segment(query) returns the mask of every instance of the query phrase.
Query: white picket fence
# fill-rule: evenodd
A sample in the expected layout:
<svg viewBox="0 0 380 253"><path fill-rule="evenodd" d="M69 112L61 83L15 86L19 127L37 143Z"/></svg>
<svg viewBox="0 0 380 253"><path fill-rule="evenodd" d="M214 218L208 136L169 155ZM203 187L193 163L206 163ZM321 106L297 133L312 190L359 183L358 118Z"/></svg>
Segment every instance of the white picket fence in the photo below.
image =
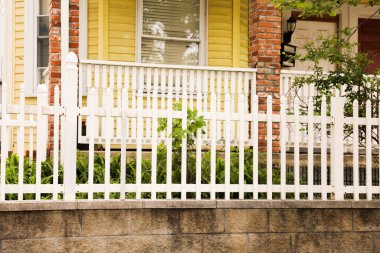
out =
<svg viewBox="0 0 380 253"><path fill-rule="evenodd" d="M13 105L7 104L7 86L3 85L1 112L1 143L0 202L9 199L10 194L16 194L19 201L24 200L24 194L35 194L35 200L42 200L48 195L54 200L73 201L79 193L85 193L86 199L102 198L106 200L112 198L155 199L159 198L201 199L274 199L343 200L348 198L372 200L380 195L378 154L374 154L371 142L371 135L367 135L366 140L359 140L359 126L366 126L365 132L371 132L380 125L380 119L371 117L371 104L367 105L367 118L359 118L356 105L353 117L344 117L343 112L344 99L332 98L332 116L326 114L326 101L323 102L322 116L314 116L312 99L309 99L308 115L300 115L299 99L295 100L293 114L288 114L288 103L285 97L281 98L281 109L279 113L272 111L273 98L267 97L266 112L259 112L258 96L247 94L251 72L237 69L210 70L200 69L179 70L181 91L176 93L172 85L178 75L174 75L178 67L169 67L168 78L166 91L160 90L159 74L160 66L132 66L132 88L131 92L128 82L116 89L112 85L112 75L104 78L104 90L93 84L100 78L93 78L89 61L80 65L88 70L86 101L79 102L84 94L79 88L83 77L78 77L78 62L75 54L70 54L65 65L62 95L56 86L54 105L48 107L46 85L40 85L38 89L37 105L31 106L25 105L25 91L20 89L20 104ZM196 108L199 116L203 116L206 123L205 134L198 128L194 146L188 149L187 138L183 138L180 153L179 168L174 167L174 153L171 133L176 120L181 120L183 129L187 128L188 108ZM76 184L76 165L78 137L88 144L88 182ZM53 166L51 183L42 182L42 163L46 157L48 124L49 118L54 127L53 150L52 154ZM18 182L8 183L6 162L10 149L11 134L17 136L18 172ZM24 143L29 143L30 159L36 150L36 182L31 184L23 184L25 147ZM210 88L209 95L202 94L203 88L187 92L187 82L196 76L205 86L211 82L211 87L216 84L216 89ZM163 173L158 156L160 142L166 146L164 172L166 176L164 181L158 181L158 173ZM104 172L101 183L95 181L95 174L100 172L94 163L97 153L104 157ZM119 180L115 180L111 166L113 153L120 154ZM353 127L353 146L347 147L344 142L344 129L348 124ZM237 77L236 93L222 85L235 82L222 82L221 76ZM305 158L300 151L301 135L307 132L307 153ZM352 184L346 182L347 159L353 158L351 170L353 174ZM318 151L320 156L315 155L316 148L314 141L317 125L321 141ZM289 126L293 128L294 141L292 149L287 145ZM157 131L161 118L167 121L167 130L162 133ZM86 134L79 132L77 126L82 120L86 122ZM146 174L144 160L149 160L149 180L143 179ZM266 141L266 151L260 155L258 143ZM143 87L149 82L150 72L153 76L153 84L148 90ZM59 165L63 165L63 183L59 181ZM134 106L130 106L131 94L136 94ZM132 159L136 159L133 168L125 166ZM218 100L218 89L226 91ZM174 103L179 103L182 107L174 111ZM95 150L101 144L105 152ZM194 171L196 178L190 178L190 171ZM332 140L330 148L327 141L330 135ZM195 164L188 164L191 155ZM121 75L129 80L130 74ZM365 169L360 161L364 157ZM178 181L173 179L179 171ZM123 67L122 74L130 67ZM361 143L367 145L363 150ZM27 140L25 133L30 133ZM278 129L280 137L277 141ZM133 180L126 181L132 176Z"/></svg>

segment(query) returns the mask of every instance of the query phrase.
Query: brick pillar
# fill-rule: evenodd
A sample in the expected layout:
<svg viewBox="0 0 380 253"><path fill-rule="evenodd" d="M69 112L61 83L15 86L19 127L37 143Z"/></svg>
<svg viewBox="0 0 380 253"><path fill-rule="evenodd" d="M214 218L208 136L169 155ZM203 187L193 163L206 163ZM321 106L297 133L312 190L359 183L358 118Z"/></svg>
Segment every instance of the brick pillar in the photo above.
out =
<svg viewBox="0 0 380 253"><path fill-rule="evenodd" d="M50 0L50 8L49 12L50 16L49 44L49 102L51 105L54 104L54 87L57 85L61 86L61 16L61 0ZM69 50L74 52L78 54L79 52L79 0L70 0L69 25ZM53 119L51 116L49 119L49 138L48 146L51 150L53 143L53 138L54 130Z"/></svg>
<svg viewBox="0 0 380 253"><path fill-rule="evenodd" d="M273 109L275 113L279 113L280 97L280 72L281 66L280 61L281 39L281 12L271 4L270 0L250 0L249 33L249 66L257 69L257 94L259 97L259 108L260 112L265 112L267 108L266 103L268 95L271 95L273 99ZM262 152L266 150L266 124L259 124L259 148ZM279 124L273 124L273 139L278 141L273 141L273 148L274 152L279 152Z"/></svg>

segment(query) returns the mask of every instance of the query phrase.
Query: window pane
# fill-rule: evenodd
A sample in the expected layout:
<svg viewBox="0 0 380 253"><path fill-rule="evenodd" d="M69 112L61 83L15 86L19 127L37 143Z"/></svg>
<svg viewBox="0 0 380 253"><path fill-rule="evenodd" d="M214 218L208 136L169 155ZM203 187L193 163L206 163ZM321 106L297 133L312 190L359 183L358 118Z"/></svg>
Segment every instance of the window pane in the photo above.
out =
<svg viewBox="0 0 380 253"><path fill-rule="evenodd" d="M37 78L38 84L42 84L45 83L45 79L44 75L43 75L45 71L48 68L37 68Z"/></svg>
<svg viewBox="0 0 380 253"><path fill-rule="evenodd" d="M46 67L48 66L49 54L49 39L38 39L37 52L37 67Z"/></svg>
<svg viewBox="0 0 380 253"><path fill-rule="evenodd" d="M48 36L49 34L49 17L39 17L38 20L38 26L39 36Z"/></svg>
<svg viewBox="0 0 380 253"><path fill-rule="evenodd" d="M49 0L39 0L39 15L49 15Z"/></svg>
<svg viewBox="0 0 380 253"><path fill-rule="evenodd" d="M142 39L142 62L146 63L167 64L193 65L199 65L199 44L195 43L172 41L155 40L149 39Z"/></svg>
<svg viewBox="0 0 380 253"><path fill-rule="evenodd" d="M150 35L168 37L173 37L195 39L199 39L199 24L200 0L143 0L143 35Z"/></svg>

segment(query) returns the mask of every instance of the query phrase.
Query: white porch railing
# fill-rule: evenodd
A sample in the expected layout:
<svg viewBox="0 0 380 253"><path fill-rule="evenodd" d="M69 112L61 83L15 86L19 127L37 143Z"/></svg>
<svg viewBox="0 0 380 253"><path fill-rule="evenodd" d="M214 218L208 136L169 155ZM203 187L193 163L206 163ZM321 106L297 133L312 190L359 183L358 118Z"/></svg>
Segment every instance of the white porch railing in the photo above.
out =
<svg viewBox="0 0 380 253"><path fill-rule="evenodd" d="M137 111L138 91L142 91L143 103L143 109L153 110L152 95L156 90L158 98L157 110L172 110L169 106L174 107L182 98L187 97L188 104L182 105L193 110L204 111L209 111L211 107L211 95L216 94L216 112L225 112L225 95L230 93L230 109L233 114L243 109L245 113L249 113L249 102L256 90L256 69L246 68L203 67L189 66L163 65L152 64L127 63L85 60L81 60L79 66L80 70L79 83L79 106L82 107L85 103L85 96L92 86L97 98L94 106L104 108L106 104L107 89L111 89L112 105L117 108L121 108L122 103L122 91L125 90L126 102L126 109ZM121 118L110 122L111 136L111 143L121 143ZM103 142L106 135L105 118L96 121L94 130L95 138L95 143ZM131 117L128 121L127 134L127 144L135 144L137 136L136 127L137 119ZM142 144L151 144L152 120L148 118L143 126ZM237 125L234 121L231 126L232 141L236 143L238 136ZM79 127L79 142L88 143L89 139L82 131L82 127ZM218 141L222 141L222 123L218 121L216 130ZM242 108L238 108L238 97L242 93L246 102ZM165 131L159 135L159 140L165 140ZM248 136L249 128L245 123L245 135ZM79 121L85 124L86 119L81 117ZM208 130L206 138L210 139L210 134ZM174 103L170 105L169 101Z"/></svg>
<svg viewBox="0 0 380 253"><path fill-rule="evenodd" d="M378 197L380 193L378 167L371 145L370 134L364 141L358 138L359 126L365 126L368 133L379 127L380 119L371 117L370 104L365 118L359 118L356 105L353 117L343 117L343 99L337 98L332 99L333 113L331 117L326 116L326 102L324 102L321 116L314 116L313 104L310 99L307 115L301 117L297 98L294 105L294 114L288 116L286 98L281 98L281 110L279 114L272 112L272 97L267 97L267 113L258 113L258 96L247 97L242 88L237 87L237 94L231 92L230 85L221 99L219 111L217 91L225 89L218 70L209 76L216 76L216 86L211 88L206 102L199 91L194 98L187 91L187 85L182 85L183 90L176 95L170 85L165 89L160 90L158 68L151 70L154 82L148 93L143 86L136 87L135 107L131 107L129 84L122 87L120 97L116 96L112 86L99 91L99 86L90 84L86 102L79 106L78 98L78 70L75 55L70 54L64 71L65 79L60 103L59 89L55 88L55 102L53 106L47 106L47 90L45 85L40 85L36 106L25 106L25 91L21 89L19 104L11 105L7 103L7 87L3 86L1 112L1 138L0 201L16 198L21 201L25 199L25 194L34 194L34 199L72 200L77 196L90 200L95 198L144 199L171 198L190 199L275 199L342 200L347 198L358 200L365 197L368 201ZM186 137L182 139L179 150L174 150L171 133L178 121L186 128L190 103L206 121L205 133L198 129L194 144L189 148ZM77 121L82 116L87 122L87 132L85 136L89 146L86 167L76 163L78 152L76 148L78 134ZM25 176L24 168L25 144L28 139L24 134L36 127L36 143L29 141L29 149L36 152L35 170L31 169ZM52 167L45 165L47 141L48 117L52 117L54 128ZM7 160L10 143L9 129L13 130L18 139L16 152L19 158L16 166ZM352 153L345 152L344 126L352 126L354 133ZM300 154L301 124L306 124L308 142L306 158ZM314 154L315 125L319 125L321 138L320 157ZM294 128L294 148L287 151L288 125ZM187 70L180 75L169 74L168 84L178 76L186 80L195 79L196 70L186 78ZM262 129L266 134L266 151L259 153L259 137L263 135ZM168 130L161 135L157 130L159 119L165 119ZM116 144L117 124L120 124L117 151L111 153L111 143ZM238 72L234 78L246 80L244 70L232 70ZM333 139L330 153L327 144L327 139L330 132ZM104 152L95 151L95 143L104 145ZM273 127L280 128L280 140L276 139ZM138 77L137 73L147 67L137 66L132 72ZM96 133L98 122L102 125L103 135ZM23 183L26 176L36 177L34 181ZM178 96L178 103L183 106L177 110L173 109ZM151 124L148 143L146 122ZM113 155L119 155L120 163L114 163ZM237 109L231 110L234 95ZM76 181L76 176L88 178L83 181ZM160 142L165 146L165 152L160 152ZM208 79L203 82L213 84L213 78ZM218 134L222 135L223 141L218 142ZM365 149L361 148L359 141L366 145ZM351 183L346 177L352 173ZM136 136L127 135L135 130ZM347 165L347 159L352 159L352 163ZM236 137L233 130L232 126L236 126ZM152 107L146 107L149 100ZM101 156L102 162L95 161ZM216 131L220 125L221 132ZM359 161L365 159L364 165ZM365 155L360 155L362 149ZM103 103L98 105L101 98ZM172 70L167 73L177 72Z"/></svg>

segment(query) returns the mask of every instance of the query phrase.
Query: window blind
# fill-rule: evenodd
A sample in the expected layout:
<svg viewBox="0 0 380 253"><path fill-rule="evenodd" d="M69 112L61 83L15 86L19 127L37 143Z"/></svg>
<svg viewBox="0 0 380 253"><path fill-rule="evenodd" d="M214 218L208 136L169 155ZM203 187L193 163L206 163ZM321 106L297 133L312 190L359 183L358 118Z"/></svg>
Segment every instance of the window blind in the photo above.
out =
<svg viewBox="0 0 380 253"><path fill-rule="evenodd" d="M142 53L141 51L142 62L169 64L192 65L199 65L200 27L200 0L143 0L142 38L141 43Z"/></svg>

